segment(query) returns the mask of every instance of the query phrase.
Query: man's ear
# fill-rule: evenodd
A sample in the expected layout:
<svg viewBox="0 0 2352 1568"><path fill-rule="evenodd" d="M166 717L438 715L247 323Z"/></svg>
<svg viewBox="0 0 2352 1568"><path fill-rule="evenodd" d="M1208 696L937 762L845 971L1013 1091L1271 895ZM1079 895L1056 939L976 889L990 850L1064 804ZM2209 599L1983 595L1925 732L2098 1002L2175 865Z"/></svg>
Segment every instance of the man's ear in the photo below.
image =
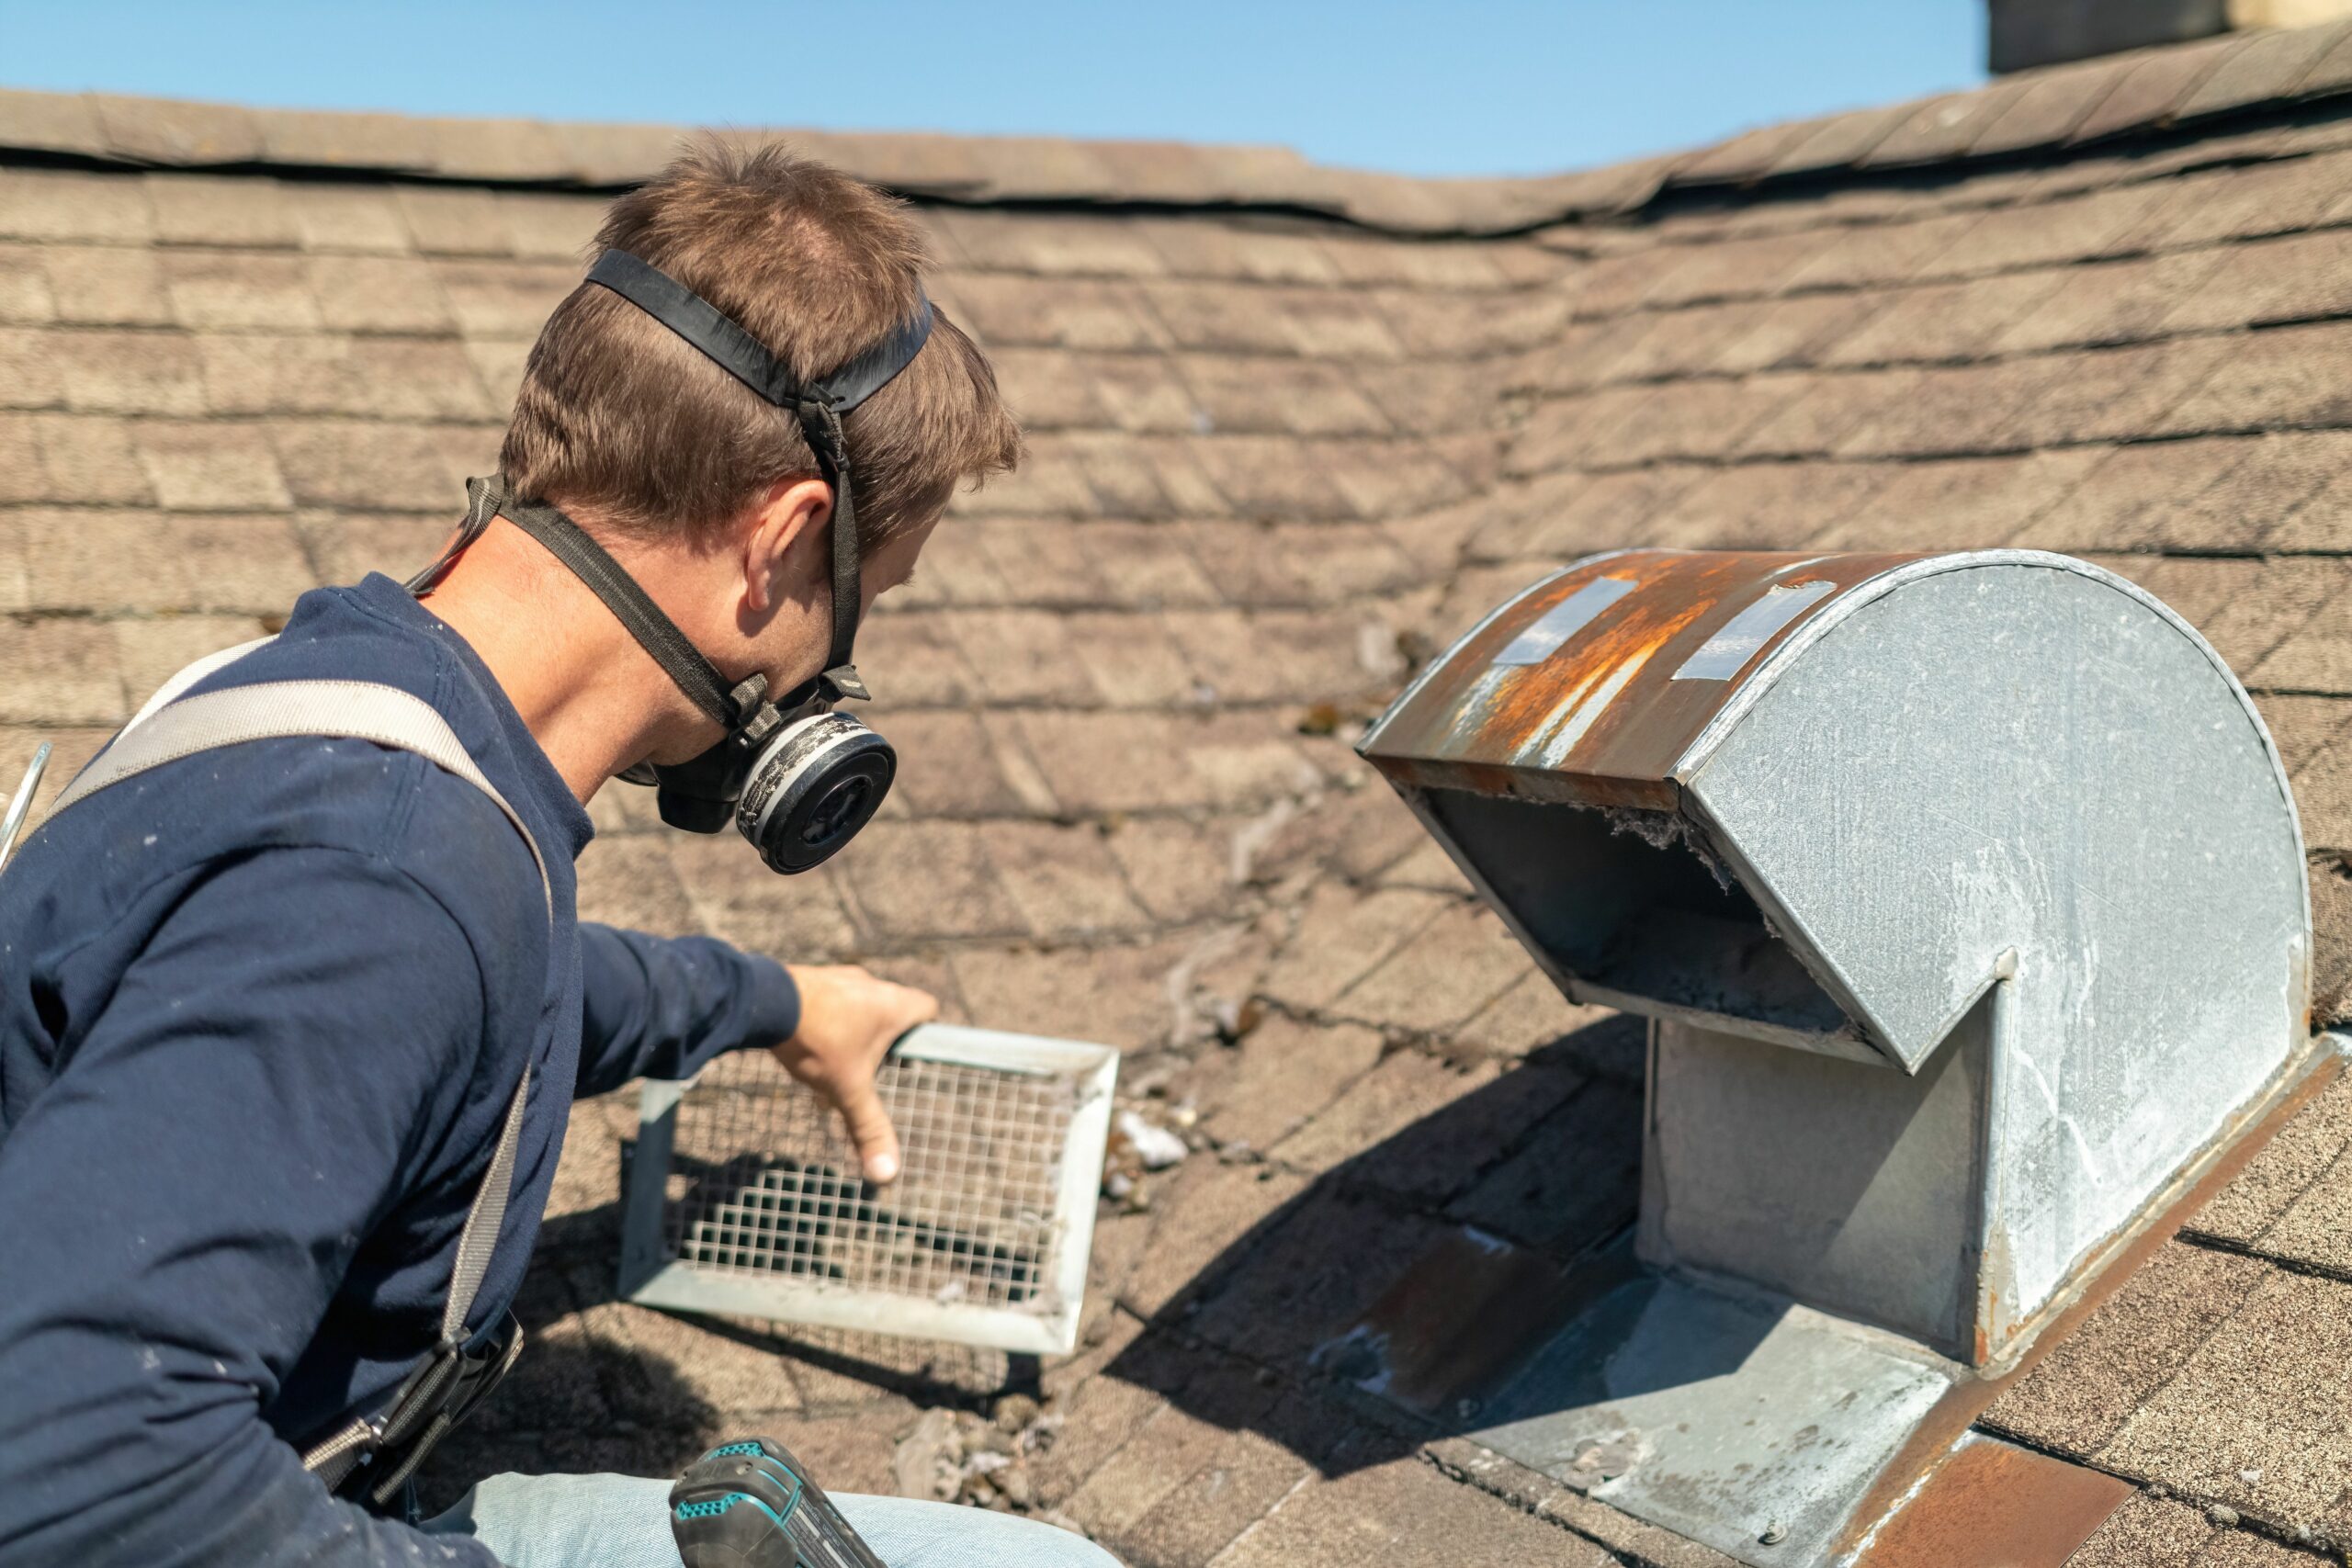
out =
<svg viewBox="0 0 2352 1568"><path fill-rule="evenodd" d="M789 576L797 570L806 573L809 551L795 551L795 546L821 537L831 511L831 491L821 479L806 474L789 476L772 484L752 512L748 527L741 532L741 569L746 605L757 616L768 615L789 591Z"/></svg>

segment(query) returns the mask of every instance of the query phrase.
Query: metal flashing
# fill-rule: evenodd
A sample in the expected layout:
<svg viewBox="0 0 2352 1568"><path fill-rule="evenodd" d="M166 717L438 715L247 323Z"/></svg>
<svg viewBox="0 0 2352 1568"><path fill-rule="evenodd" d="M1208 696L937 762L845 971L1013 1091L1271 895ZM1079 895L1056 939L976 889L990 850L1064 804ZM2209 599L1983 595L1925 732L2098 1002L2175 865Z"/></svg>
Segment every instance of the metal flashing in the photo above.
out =
<svg viewBox="0 0 2352 1568"><path fill-rule="evenodd" d="M2062 1568L2135 1489L2129 1481L1973 1432L1962 1439L1856 1557L1860 1568Z"/></svg>
<svg viewBox="0 0 2352 1568"><path fill-rule="evenodd" d="M1485 1407L1471 1439L1633 1514L1759 1568L1804 1568L1831 1561L1851 1506L1961 1375L1960 1370L1900 1339L1783 1300L1716 1289L1692 1279L1647 1273L1633 1277L1558 1333L1516 1376L1508 1391Z"/></svg>

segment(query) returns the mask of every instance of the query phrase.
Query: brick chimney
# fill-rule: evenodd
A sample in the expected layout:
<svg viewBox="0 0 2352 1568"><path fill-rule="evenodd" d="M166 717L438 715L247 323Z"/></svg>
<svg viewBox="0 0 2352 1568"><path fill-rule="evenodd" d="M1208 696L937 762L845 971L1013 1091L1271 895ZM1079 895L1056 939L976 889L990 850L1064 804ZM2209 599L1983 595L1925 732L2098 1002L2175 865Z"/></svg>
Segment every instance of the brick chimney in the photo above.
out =
<svg viewBox="0 0 2352 1568"><path fill-rule="evenodd" d="M2352 16L2352 0L1989 0L1989 69L2004 73L2250 28L2301 27Z"/></svg>

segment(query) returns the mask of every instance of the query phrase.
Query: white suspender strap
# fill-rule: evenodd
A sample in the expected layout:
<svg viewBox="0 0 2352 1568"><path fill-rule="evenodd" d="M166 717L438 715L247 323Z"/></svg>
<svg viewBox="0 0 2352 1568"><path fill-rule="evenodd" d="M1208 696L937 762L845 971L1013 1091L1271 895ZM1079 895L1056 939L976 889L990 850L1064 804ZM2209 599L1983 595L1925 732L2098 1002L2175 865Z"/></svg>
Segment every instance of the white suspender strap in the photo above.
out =
<svg viewBox="0 0 2352 1568"><path fill-rule="evenodd" d="M164 763L212 750L260 739L307 737L357 739L417 754L481 791L520 832L537 866L550 920L553 917L551 886L541 850L514 809L484 775L437 710L409 693L373 682L322 680L266 682L179 697L178 694L257 643L205 660L166 683L56 801L51 817L98 792ZM443 1345L453 1348L467 1337L466 1324L491 1260L509 1201L530 1079L527 1067L508 1107L497 1146L468 1213L441 1324ZM373 1422L360 1421L306 1452L303 1463L333 1489L347 1475L379 1429Z"/></svg>
<svg viewBox="0 0 2352 1568"><path fill-rule="evenodd" d="M496 1246L510 1196L531 1074L527 1066L506 1113L498 1145L469 1211L464 1227L441 1325L444 1341L454 1345L466 1339L468 1318Z"/></svg>
<svg viewBox="0 0 2352 1568"><path fill-rule="evenodd" d="M137 727L158 710L175 700L206 677L275 640L274 636L257 638L199 658L166 679L122 728L127 730Z"/></svg>
<svg viewBox="0 0 2352 1568"><path fill-rule="evenodd" d="M551 919L552 895L543 854L517 813L484 775L437 710L412 694L374 682L317 680L268 682L217 690L145 708L70 785L52 807L52 817L98 791L164 763L207 750L259 739L310 737L357 739L417 754L481 791L522 835L538 868Z"/></svg>

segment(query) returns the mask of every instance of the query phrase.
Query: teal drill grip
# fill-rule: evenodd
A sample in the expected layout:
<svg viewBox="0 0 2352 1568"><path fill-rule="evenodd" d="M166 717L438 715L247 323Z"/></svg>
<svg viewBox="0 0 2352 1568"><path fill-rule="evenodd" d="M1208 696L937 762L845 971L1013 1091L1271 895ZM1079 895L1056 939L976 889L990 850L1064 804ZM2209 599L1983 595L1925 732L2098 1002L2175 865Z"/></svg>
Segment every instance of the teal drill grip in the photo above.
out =
<svg viewBox="0 0 2352 1568"><path fill-rule="evenodd" d="M684 1568L886 1568L791 1452L774 1438L753 1438L727 1443L708 1452L684 1472L669 1495L670 1521Z"/></svg>

